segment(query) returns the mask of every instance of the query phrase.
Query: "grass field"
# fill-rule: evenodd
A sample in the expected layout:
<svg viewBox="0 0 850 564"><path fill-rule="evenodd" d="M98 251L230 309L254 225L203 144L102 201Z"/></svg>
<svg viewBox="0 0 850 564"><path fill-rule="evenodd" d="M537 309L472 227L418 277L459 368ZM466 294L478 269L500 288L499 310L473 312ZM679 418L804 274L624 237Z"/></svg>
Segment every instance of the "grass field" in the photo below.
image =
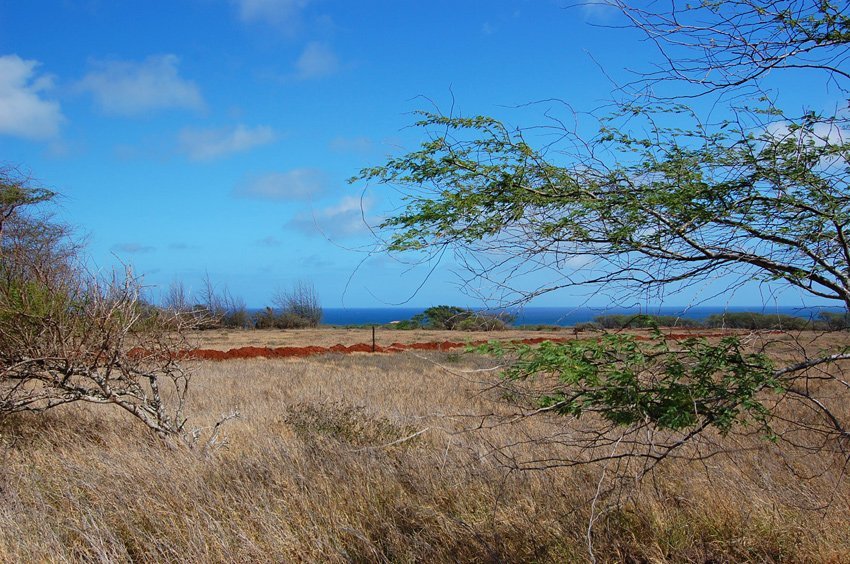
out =
<svg viewBox="0 0 850 564"><path fill-rule="evenodd" d="M472 355L405 352L393 355L327 355L304 359L209 362L196 364L189 407L190 425L202 428L202 439L219 417L237 408L242 415L225 426L226 445L208 452L162 442L113 408L72 406L40 416L16 416L0 426L0 559L7 562L92 560L105 561L244 562L266 561L365 562L573 562L595 558L600 561L663 562L850 562L850 482L841 470L840 456L775 445L749 433L706 437L719 453L702 460L670 459L636 482L637 468L599 463L543 470L512 470L521 461L575 458L563 418L545 415L511 421L515 410L492 384L499 379L492 359ZM316 331L207 333L200 347L324 345L368 342L370 331ZM804 335L796 342L774 335L773 354L789 357L823 342ZM398 331L379 335L388 342L429 340L427 333Z"/></svg>
<svg viewBox="0 0 850 564"><path fill-rule="evenodd" d="M372 332L370 328L347 328L342 327L292 330L252 330L226 329L195 332L192 336L193 340L199 347L220 350L245 346L270 347L280 347L312 345L326 347L338 344L349 346L355 344L372 342ZM441 342L449 339L460 342L486 340L495 338L516 339L532 337L565 338L574 334L571 330L542 331L528 331L516 330L496 332L451 331L431 330L396 330L377 327L375 333L377 345L388 346L395 342L406 344L418 342Z"/></svg>

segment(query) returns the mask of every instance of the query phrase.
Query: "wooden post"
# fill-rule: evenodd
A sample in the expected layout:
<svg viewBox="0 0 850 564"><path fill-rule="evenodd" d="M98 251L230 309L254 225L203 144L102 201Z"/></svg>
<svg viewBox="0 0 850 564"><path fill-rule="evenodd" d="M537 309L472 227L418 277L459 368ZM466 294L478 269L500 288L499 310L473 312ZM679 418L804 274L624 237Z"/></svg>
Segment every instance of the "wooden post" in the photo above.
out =
<svg viewBox="0 0 850 564"><path fill-rule="evenodd" d="M375 334L375 325L373 325L372 328L372 353L374 353L376 349Z"/></svg>

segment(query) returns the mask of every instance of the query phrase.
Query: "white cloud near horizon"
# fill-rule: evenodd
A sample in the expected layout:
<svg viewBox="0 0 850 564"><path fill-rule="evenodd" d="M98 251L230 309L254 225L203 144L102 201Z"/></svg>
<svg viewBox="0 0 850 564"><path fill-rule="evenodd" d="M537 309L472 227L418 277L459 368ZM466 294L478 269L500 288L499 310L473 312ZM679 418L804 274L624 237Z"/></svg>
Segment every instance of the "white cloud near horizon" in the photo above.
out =
<svg viewBox="0 0 850 564"><path fill-rule="evenodd" d="M95 68L84 77L77 85L78 90L90 93L104 113L115 115L133 116L159 110L178 109L200 110L204 108L205 104L198 87L195 83L180 76L178 67L181 60L174 54L166 54L147 57L144 61L98 61L93 64Z"/></svg>
<svg viewBox="0 0 850 564"><path fill-rule="evenodd" d="M307 44L305 48L295 63L296 77L301 80L307 80L325 77L334 74L340 68L339 59L327 43L313 41Z"/></svg>
<svg viewBox="0 0 850 564"><path fill-rule="evenodd" d="M240 124L232 128L204 129L184 128L178 135L178 140L182 151L192 160L212 160L216 158L246 151L258 146L264 145L272 142L277 138L275 131L269 126L263 126L250 127Z"/></svg>
<svg viewBox="0 0 850 564"><path fill-rule="evenodd" d="M322 171L309 168L300 168L282 172L273 172L251 178L239 185L234 191L234 195L246 198L283 201L302 201L314 199L322 195L325 191L327 186L326 177Z"/></svg>
<svg viewBox="0 0 850 564"><path fill-rule="evenodd" d="M373 206L374 201L370 198L362 198L358 196L345 196L337 204L318 210L299 213L288 222L287 226L308 234L339 238L365 234L369 232L368 226L364 221L364 216Z"/></svg>
<svg viewBox="0 0 850 564"><path fill-rule="evenodd" d="M50 76L37 74L36 69L41 63L34 60L25 60L16 55L0 55L0 134L35 140L51 139L58 136L61 124L66 121L62 113L58 102L45 99L42 95L53 87L53 81Z"/></svg>

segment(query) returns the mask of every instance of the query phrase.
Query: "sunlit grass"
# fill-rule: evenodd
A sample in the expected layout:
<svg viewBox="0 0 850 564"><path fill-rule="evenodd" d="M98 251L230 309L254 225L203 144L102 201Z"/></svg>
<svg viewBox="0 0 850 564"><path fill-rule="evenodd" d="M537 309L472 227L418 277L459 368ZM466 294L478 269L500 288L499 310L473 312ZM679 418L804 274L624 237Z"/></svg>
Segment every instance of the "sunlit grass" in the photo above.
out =
<svg viewBox="0 0 850 564"><path fill-rule="evenodd" d="M190 412L192 426L207 427L235 408L243 415L226 426L227 445L209 454L162 443L116 410L100 407L69 407L45 416L20 416L7 420L2 428L0 484L0 561L179 561L183 562L286 561L579 561L588 559L587 525L594 511L593 551L601 561L842 561L850 551L850 529L846 517L850 500L850 484L820 457L786 453L755 436L728 437L731 452L702 461L670 460L637 484L624 482L609 493L610 480L599 483L603 464L538 471L512 471L492 455L494 447L519 458L570 453L565 445L547 446L526 441L563 429L563 420L548 416L481 428L483 414L508 414L513 410L490 385L496 373L462 371L492 366L492 359L459 355L403 355L331 355L306 359L234 361L198 364L192 384Z"/></svg>

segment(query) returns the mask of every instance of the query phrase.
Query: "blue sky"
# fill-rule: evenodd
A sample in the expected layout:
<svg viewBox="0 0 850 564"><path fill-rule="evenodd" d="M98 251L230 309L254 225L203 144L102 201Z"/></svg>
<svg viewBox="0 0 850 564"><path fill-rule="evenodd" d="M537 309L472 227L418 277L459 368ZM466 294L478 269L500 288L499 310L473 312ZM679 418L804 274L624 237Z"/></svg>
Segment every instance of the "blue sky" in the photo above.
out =
<svg viewBox="0 0 850 564"><path fill-rule="evenodd" d="M266 305L275 289L305 278L315 284L325 307L441 304L478 305L459 291L448 259L416 293L428 269L410 269L383 256L367 255L375 243L362 219L361 209L372 224L399 204L392 190L345 183L362 167L378 165L388 156L416 148L421 139L410 127L413 110L455 107L455 113L495 115L516 123L533 124L554 101L520 109L528 101L556 98L588 111L611 99L611 86L606 73L622 81L629 76L625 69L645 67L654 54L634 31L595 26L616 23L615 15L603 6L564 8L567 3L546 0L496 1L173 0L169 1L84 0L0 1L0 149L4 163L16 165L62 195L58 215L86 236L93 264L105 270L124 262L143 275L153 294L177 279L196 292L205 273L253 306ZM540 298L533 305L580 305L585 299L565 292ZM731 303L761 303L758 291L741 290Z"/></svg>

